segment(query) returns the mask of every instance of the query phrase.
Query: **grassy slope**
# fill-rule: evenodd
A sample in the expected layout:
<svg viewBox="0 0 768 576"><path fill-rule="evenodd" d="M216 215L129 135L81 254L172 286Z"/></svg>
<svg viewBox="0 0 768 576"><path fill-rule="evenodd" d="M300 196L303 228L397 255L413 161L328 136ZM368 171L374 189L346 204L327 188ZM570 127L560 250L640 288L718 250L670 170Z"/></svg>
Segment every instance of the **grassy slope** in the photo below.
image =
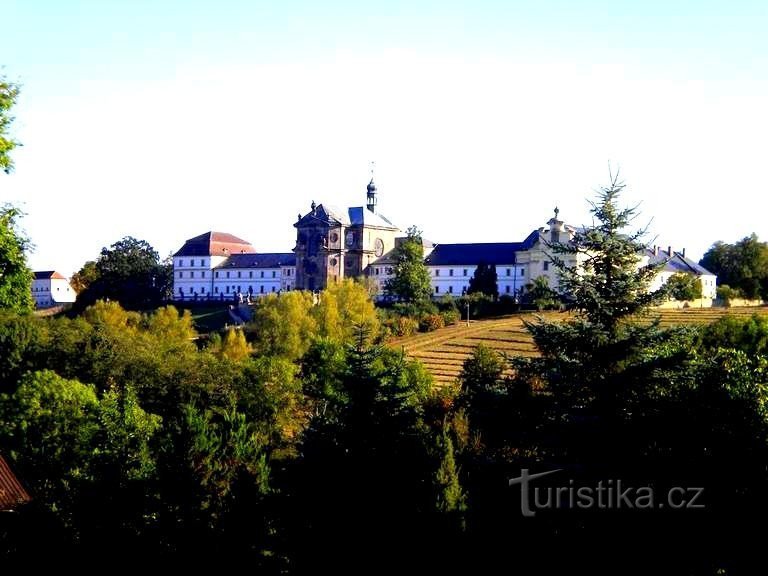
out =
<svg viewBox="0 0 768 576"><path fill-rule="evenodd" d="M435 331L395 340L389 344L394 347L403 348L408 356L420 360L435 378L436 384L453 383L461 371L463 363L471 354L474 348L481 343L509 355L531 356L537 354L533 341L523 325L523 320L535 320L537 314L522 314L493 319L472 321L469 326L464 323ZM726 314L749 315L756 313L768 315L768 308L698 308L659 310L662 326L709 323L714 321ZM555 320L566 317L561 313L547 312L539 315L549 320Z"/></svg>

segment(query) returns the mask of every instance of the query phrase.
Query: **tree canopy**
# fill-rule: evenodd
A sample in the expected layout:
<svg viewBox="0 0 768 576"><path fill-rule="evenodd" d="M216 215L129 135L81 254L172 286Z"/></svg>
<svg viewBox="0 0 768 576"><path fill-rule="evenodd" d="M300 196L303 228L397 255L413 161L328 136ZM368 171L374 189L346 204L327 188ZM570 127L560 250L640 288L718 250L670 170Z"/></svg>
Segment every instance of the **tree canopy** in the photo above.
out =
<svg viewBox="0 0 768 576"><path fill-rule="evenodd" d="M719 285L727 285L740 291L743 296L750 299L763 298L768 298L768 243L759 241L758 236L754 233L733 244L729 244L721 241L715 242L702 258L699 263L708 270L717 275Z"/></svg>
<svg viewBox="0 0 768 576"><path fill-rule="evenodd" d="M10 126L14 119L11 114L11 110L15 104L19 94L19 85L7 80L4 76L0 75L0 170L3 170L6 174L11 172L14 167L14 163L10 153L20 144L10 136Z"/></svg>
<svg viewBox="0 0 768 576"><path fill-rule="evenodd" d="M8 206L0 207L0 309L7 309L17 311L30 311L34 305L31 294L31 288L33 277L31 270L27 267L25 250L29 247L29 242L18 230L16 221L20 212L15 208Z"/></svg>
<svg viewBox="0 0 768 576"><path fill-rule="evenodd" d="M125 308L133 310L148 309L161 304L169 295L169 287L172 287L172 265L167 262L161 263L159 255L148 242L131 237L126 237L108 247L102 248L100 255L95 263L87 262L75 276L78 286L85 288L78 294L76 308L81 310L100 299L116 300Z"/></svg>
<svg viewBox="0 0 768 576"><path fill-rule="evenodd" d="M498 295L497 273L495 265L489 265L485 263L480 263L477 267L472 277L469 281L468 294L479 293L485 294L495 299Z"/></svg>
<svg viewBox="0 0 768 576"><path fill-rule="evenodd" d="M422 233L413 225L407 231L407 237L395 248L395 256L396 262L392 278L387 281L385 288L387 293L401 301L409 303L420 303L430 300L432 293L431 282L428 270L424 262L424 255Z"/></svg>

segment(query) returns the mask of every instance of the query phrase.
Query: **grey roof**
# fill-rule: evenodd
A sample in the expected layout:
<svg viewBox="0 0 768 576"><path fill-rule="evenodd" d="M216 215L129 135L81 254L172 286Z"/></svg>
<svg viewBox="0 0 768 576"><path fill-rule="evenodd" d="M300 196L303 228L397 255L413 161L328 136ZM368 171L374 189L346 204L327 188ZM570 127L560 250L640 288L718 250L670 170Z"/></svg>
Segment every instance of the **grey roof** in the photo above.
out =
<svg viewBox="0 0 768 576"><path fill-rule="evenodd" d="M516 260L516 252L530 249L538 239L538 231L533 231L523 242L483 243L451 244L437 244L432 252L425 260L425 264L434 266L443 265L477 265L481 263L492 265L514 264Z"/></svg>
<svg viewBox="0 0 768 576"><path fill-rule="evenodd" d="M224 268L278 268L284 266L295 266L296 262L296 258L294 253L246 253L244 254L233 254L215 268L219 269Z"/></svg>
<svg viewBox="0 0 768 576"><path fill-rule="evenodd" d="M350 207L346 211L329 204L318 204L313 212L309 212L298 221L294 226L298 226L315 221L320 221L329 225L362 226L362 225L397 230L398 227L382 215L372 212L365 207Z"/></svg>
<svg viewBox="0 0 768 576"><path fill-rule="evenodd" d="M314 211L308 213L299 220L294 226L298 226L313 221L320 221L324 223L334 225L341 224L349 227L350 223L348 215L343 211L331 205L325 204L320 204L316 206Z"/></svg>
<svg viewBox="0 0 768 576"><path fill-rule="evenodd" d="M656 254L652 249L647 249L646 254L649 259L649 264L654 265L665 263L663 270L671 272L677 272L700 275L710 275L714 276L714 274L695 262L687 258L680 253L673 250L671 256L669 252L660 250Z"/></svg>
<svg viewBox="0 0 768 576"><path fill-rule="evenodd" d="M365 207L350 207L348 210L349 220L353 226L358 225L363 225L397 230L398 227L382 215L372 212Z"/></svg>

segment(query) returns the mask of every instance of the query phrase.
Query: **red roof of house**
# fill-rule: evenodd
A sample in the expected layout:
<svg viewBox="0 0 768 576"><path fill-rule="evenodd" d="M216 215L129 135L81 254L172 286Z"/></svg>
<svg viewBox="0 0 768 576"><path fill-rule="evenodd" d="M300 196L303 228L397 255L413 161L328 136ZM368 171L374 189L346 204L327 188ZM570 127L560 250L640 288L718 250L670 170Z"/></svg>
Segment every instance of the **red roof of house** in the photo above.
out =
<svg viewBox="0 0 768 576"><path fill-rule="evenodd" d="M55 271L37 271L33 273L36 280L45 279L62 279L66 280L66 277L59 273Z"/></svg>
<svg viewBox="0 0 768 576"><path fill-rule="evenodd" d="M175 253L174 256L210 256L214 255L227 256L234 254L249 253L255 253L254 247L248 242L231 234L218 232L210 231L186 241L180 250Z"/></svg>
<svg viewBox="0 0 768 576"><path fill-rule="evenodd" d="M13 510L22 504L28 503L32 499L11 470L4 458L0 454L0 510L4 511Z"/></svg>

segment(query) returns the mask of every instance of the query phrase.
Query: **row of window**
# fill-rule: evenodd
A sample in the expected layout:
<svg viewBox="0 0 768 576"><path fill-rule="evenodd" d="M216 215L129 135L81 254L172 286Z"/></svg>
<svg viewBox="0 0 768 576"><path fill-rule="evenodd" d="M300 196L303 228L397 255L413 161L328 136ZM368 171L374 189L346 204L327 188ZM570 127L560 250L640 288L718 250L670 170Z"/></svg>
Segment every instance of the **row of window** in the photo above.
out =
<svg viewBox="0 0 768 576"><path fill-rule="evenodd" d="M201 258L199 262L199 266L204 267L206 266L206 260ZM196 260L191 258L190 263L190 267L195 267ZM184 260L179 259L178 264L179 267L184 267Z"/></svg>
<svg viewBox="0 0 768 576"><path fill-rule="evenodd" d="M241 286L224 286L225 289L223 293L229 294L242 293ZM187 293L191 295L198 293L196 289L192 287L188 287ZM205 295L206 291L205 287L200 287L198 294ZM259 288L259 293L263 294L267 292L262 284ZM253 295L254 291L253 286L248 286L248 293ZM179 287L178 291L181 296L185 294L183 287ZM217 285L214 289L214 293L218 294L221 291ZM271 286L271 292L276 292L276 286ZM287 284L287 290L291 290L291 286Z"/></svg>
<svg viewBox="0 0 768 576"><path fill-rule="evenodd" d="M189 271L189 278L195 278L195 271ZM178 274L178 278L184 278L184 272L179 270ZM206 271L200 271L200 277L205 279L206 275ZM237 271L237 278L242 278L242 271ZM276 271L273 270L271 274L271 278L276 278ZM264 271L260 271L260 278L265 278L265 274ZM253 271L249 271L249 279L254 277ZM219 271L215 271L215 278L219 278ZM230 271L226 271L226 278L230 278ZM286 276L290 276L290 269L286 275Z"/></svg>
<svg viewBox="0 0 768 576"><path fill-rule="evenodd" d="M33 286L32 288L32 292L49 292L51 288L45 287L37 287ZM60 291L60 287L56 287L56 291ZM69 291L69 288L67 288L67 291Z"/></svg>
<svg viewBox="0 0 768 576"><path fill-rule="evenodd" d="M454 287L452 286L448 286L447 294L453 294L454 292ZM505 285L505 293L510 295L511 291L511 286L507 285L506 287ZM440 286L435 286L434 289L435 294L440 294ZM464 286L462 289L462 294L465 294L467 289L468 289L468 286Z"/></svg>
<svg viewBox="0 0 768 576"><path fill-rule="evenodd" d="M505 274L507 277L512 276L512 268L505 268ZM434 269L434 277L439 277L441 274L441 269ZM448 277L454 277L454 269L448 269ZM468 269L462 269L462 277L468 277ZM525 270L520 268L519 273L520 278L525 276ZM543 268L547 271L549 262L545 262L545 267Z"/></svg>

